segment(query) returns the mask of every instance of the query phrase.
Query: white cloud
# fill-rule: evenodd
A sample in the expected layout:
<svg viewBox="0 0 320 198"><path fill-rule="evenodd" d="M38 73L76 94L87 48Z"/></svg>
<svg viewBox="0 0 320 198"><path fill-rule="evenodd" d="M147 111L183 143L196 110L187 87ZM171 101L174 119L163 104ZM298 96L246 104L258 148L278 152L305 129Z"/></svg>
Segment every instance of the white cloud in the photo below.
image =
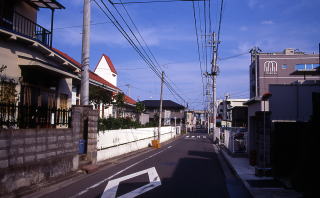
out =
<svg viewBox="0 0 320 198"><path fill-rule="evenodd" d="M271 20L264 20L266 21L262 21L261 24L266 25L272 25L275 23Z"/></svg>

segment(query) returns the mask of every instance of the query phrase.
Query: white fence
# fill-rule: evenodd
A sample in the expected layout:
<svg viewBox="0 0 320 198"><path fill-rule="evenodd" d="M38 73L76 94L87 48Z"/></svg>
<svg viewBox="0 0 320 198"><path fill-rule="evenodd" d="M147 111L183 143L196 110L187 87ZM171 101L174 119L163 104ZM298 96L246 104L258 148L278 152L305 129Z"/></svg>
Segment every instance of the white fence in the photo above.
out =
<svg viewBox="0 0 320 198"><path fill-rule="evenodd" d="M97 161L101 161L117 156L134 151L150 146L151 142L154 138L154 134L157 133L158 128L156 127L154 128L149 128L127 129L114 130L102 131L98 133L97 140ZM175 127L167 126L169 127L161 127L161 135L160 142L163 142L173 138L180 134L181 130L179 126Z"/></svg>
<svg viewBox="0 0 320 198"><path fill-rule="evenodd" d="M222 144L232 153L246 153L247 151L247 132L240 131L236 128L229 128L227 129L223 129L220 133L220 138L221 136L220 143Z"/></svg>

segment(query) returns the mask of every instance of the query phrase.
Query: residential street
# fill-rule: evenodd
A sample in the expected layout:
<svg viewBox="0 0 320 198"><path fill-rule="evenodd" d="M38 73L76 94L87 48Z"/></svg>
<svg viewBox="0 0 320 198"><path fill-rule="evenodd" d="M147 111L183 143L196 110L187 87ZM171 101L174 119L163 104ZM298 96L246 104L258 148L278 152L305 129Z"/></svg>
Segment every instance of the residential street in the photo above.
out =
<svg viewBox="0 0 320 198"><path fill-rule="evenodd" d="M157 150L153 150L111 167L107 167L89 176L84 179L42 197L145 197L251 197L241 182L241 181L231 174L227 167L221 167L213 146L206 133L197 130L197 133L190 133L181 137ZM225 170L227 170L227 177L225 177Z"/></svg>

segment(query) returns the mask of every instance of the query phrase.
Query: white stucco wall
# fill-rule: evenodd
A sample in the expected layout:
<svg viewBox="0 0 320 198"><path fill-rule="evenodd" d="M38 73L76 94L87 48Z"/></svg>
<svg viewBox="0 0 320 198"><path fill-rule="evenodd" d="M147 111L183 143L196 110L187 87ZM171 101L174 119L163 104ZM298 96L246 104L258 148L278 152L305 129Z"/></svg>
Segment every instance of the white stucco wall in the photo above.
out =
<svg viewBox="0 0 320 198"><path fill-rule="evenodd" d="M117 74L113 73L110 68L110 67L107 62L103 55L102 57L96 68L94 72L100 76L104 79L109 82L115 86L117 86Z"/></svg>
<svg viewBox="0 0 320 198"><path fill-rule="evenodd" d="M117 156L124 154L144 148L145 148L151 145L151 142L154 138L154 132L157 132L157 128L140 128L138 129L131 129L111 130L100 132L97 137L97 161L101 161ZM180 134L180 127L173 127L170 126L166 127L161 127L161 135L160 142L164 142L173 138Z"/></svg>

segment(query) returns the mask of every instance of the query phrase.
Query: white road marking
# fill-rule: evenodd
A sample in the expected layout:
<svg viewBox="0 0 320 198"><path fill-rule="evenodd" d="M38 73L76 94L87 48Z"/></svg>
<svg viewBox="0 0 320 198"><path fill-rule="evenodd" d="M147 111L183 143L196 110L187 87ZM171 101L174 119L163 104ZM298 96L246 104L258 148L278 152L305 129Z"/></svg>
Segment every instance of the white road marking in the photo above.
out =
<svg viewBox="0 0 320 198"><path fill-rule="evenodd" d="M189 136L186 136L186 138L189 138Z"/></svg>
<svg viewBox="0 0 320 198"><path fill-rule="evenodd" d="M89 190L94 188L98 186L111 179L125 171L134 166L140 163L157 155L163 152L169 148L165 148L167 149L164 149L158 152L143 159L131 165L116 173L112 175L105 179L104 179L97 183L92 185L81 191L75 195L71 196L71 198L74 198L80 196L85 193L89 191ZM171 145L170 149L172 147Z"/></svg>
<svg viewBox="0 0 320 198"><path fill-rule="evenodd" d="M206 138L206 136L203 136L203 138Z"/></svg>
<svg viewBox="0 0 320 198"><path fill-rule="evenodd" d="M191 136L193 138L196 136Z"/></svg>
<svg viewBox="0 0 320 198"><path fill-rule="evenodd" d="M197 136L197 138L200 138L202 136Z"/></svg>
<svg viewBox="0 0 320 198"><path fill-rule="evenodd" d="M168 146L168 148L171 148L173 146Z"/></svg>
<svg viewBox="0 0 320 198"><path fill-rule="evenodd" d="M161 185L160 177L159 177L155 168L156 167L154 167L141 171L125 176L109 181L101 197L102 198L115 198L117 191L119 185L121 181L123 181L148 173L149 181L150 183L136 189L119 197L120 198L133 198L146 192Z"/></svg>

